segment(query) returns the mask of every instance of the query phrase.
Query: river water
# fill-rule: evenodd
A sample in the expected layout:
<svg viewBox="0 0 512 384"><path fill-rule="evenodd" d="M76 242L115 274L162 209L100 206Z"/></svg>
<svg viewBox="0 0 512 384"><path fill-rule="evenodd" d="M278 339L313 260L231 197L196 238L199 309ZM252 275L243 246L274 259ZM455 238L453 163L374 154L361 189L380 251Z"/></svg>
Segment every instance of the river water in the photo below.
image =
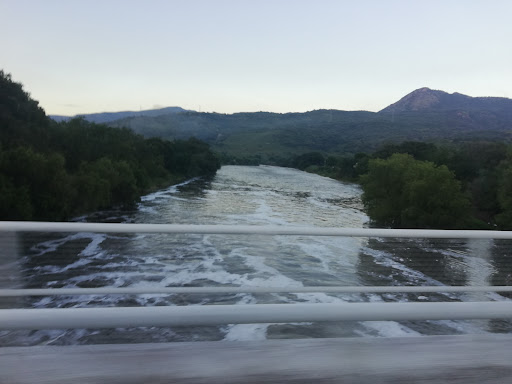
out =
<svg viewBox="0 0 512 384"><path fill-rule="evenodd" d="M504 285L512 270L508 258L511 242L487 240L432 240L290 236L131 234L37 234L21 233L9 241L5 237L1 272L11 268L9 286L32 288L86 287L253 286L285 286L290 287L328 285L364 286L433 285ZM362 210L360 187L292 169L266 166L223 166L212 180L196 179L143 197L136 211L128 212L101 212L79 219L85 221L155 223L361 227L368 225L368 218ZM153 342L216 340L256 340L278 338L406 336L498 332L510 332L511 323L503 320L455 321L403 321L228 325L217 327L127 328L96 330L0 331L0 345L75 344ZM232 304L285 303L317 303L510 300L507 296L494 293L374 294L346 294L301 293L297 294L167 294L35 297L0 303L5 307L29 308Z"/></svg>

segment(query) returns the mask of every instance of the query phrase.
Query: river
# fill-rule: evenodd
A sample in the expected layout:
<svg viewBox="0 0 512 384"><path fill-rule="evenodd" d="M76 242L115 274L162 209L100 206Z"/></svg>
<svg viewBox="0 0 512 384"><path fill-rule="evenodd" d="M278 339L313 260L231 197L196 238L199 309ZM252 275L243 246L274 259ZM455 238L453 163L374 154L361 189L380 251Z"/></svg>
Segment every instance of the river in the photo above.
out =
<svg viewBox="0 0 512 384"><path fill-rule="evenodd" d="M438 285L504 285L512 269L507 260L511 242L487 240L462 240L372 239L299 236L172 235L162 234L36 234L21 233L9 244L15 261L2 258L3 271L10 265L11 286L30 288L93 287L244 286L298 286L339 285L355 286ZM274 167L223 166L212 180L196 179L144 196L137 209L130 212L99 212L78 220L112 222L254 225L322 226L329 227L363 227L368 225L368 217L363 213L358 186L287 168ZM210 327L141 328L94 330L0 331L0 345L48 345L225 340L253 340L287 338L414 336L420 335L510 332L511 322L496 320L462 321L401 321L234 325ZM507 296L494 293L358 294L297 293L292 294L174 294L34 297L2 304L11 307L44 308L61 307L136 306L281 303L332 303L367 302L510 300Z"/></svg>

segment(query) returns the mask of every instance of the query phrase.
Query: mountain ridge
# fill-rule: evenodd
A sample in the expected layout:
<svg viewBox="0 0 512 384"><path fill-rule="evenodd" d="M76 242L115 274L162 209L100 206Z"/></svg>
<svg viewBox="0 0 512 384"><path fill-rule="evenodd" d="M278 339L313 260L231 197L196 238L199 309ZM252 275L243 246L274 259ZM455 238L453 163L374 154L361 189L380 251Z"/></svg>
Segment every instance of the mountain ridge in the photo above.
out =
<svg viewBox="0 0 512 384"><path fill-rule="evenodd" d="M357 110L321 109L302 112L283 112L285 113L263 111L253 112L237 112L231 113L209 112L204 113L223 115L255 115L259 114L282 115L294 115L307 114L318 111L357 112L380 113L394 113L424 111L468 109L487 109L495 111L505 109L509 110L512 117L512 99L504 97L488 96L473 97L458 92L450 93L440 90L435 90L427 87L423 87L412 91L400 99L377 112L373 112L362 110ZM49 117L56 121L68 120L77 117L84 117L86 120L97 123L106 123L117 120L140 116L148 116L153 117L171 113L196 112L192 110L188 110L178 106L171 106L162 108L137 111L102 112L86 114L78 114L73 116L57 115L49 115Z"/></svg>
<svg viewBox="0 0 512 384"><path fill-rule="evenodd" d="M188 110L175 106L156 109L136 111L103 112L87 114L80 114L72 116L56 115L49 115L50 118L58 122L61 121L66 121L78 117L84 117L88 121L96 123L106 123L117 120L130 117L141 116L150 116L152 117L171 113L175 113L188 112Z"/></svg>
<svg viewBox="0 0 512 384"><path fill-rule="evenodd" d="M506 114L512 116L512 99L501 97L473 97L456 92L450 94L444 91L431 89L427 87L423 87L415 90L378 112L379 113L397 113L423 111L472 110L488 110Z"/></svg>
<svg viewBox="0 0 512 384"><path fill-rule="evenodd" d="M354 154L360 152L371 152L383 145L405 141L420 141L441 142L483 140L512 142L512 99L496 97L472 97L458 93L449 93L424 87L411 92L379 112L330 110L323 109L306 112L274 113L270 112L243 112L228 114L209 112L184 111L177 113L160 114L153 116L141 115L129 116L107 122L111 127L126 127L145 137L157 137L169 140L184 140L193 137L206 141L215 150L226 158L249 159L255 163L279 163L276 159L313 151L335 154Z"/></svg>

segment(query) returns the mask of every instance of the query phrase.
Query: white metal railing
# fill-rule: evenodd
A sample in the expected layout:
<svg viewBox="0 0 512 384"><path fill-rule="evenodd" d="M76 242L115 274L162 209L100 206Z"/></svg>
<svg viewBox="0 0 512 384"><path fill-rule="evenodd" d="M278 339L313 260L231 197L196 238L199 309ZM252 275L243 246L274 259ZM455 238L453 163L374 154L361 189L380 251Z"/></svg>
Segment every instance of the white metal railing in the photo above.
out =
<svg viewBox="0 0 512 384"><path fill-rule="evenodd" d="M354 320L363 321L404 320L475 319L512 318L512 301L495 302L404 303L293 304L221 305L125 308L121 307L99 308L35 309L0 309L0 329L106 328L111 327L209 325L240 323L275 323ZM114 233L160 233L276 235L416 238L451 238L512 239L512 232L497 231L445 230L413 230L391 229L258 226L156 224L53 223L41 222L0 222L0 232L91 232ZM0 297L17 296L134 294L162 293L166 294L185 293L288 293L312 292L343 293L414 292L418 293L435 292L512 292L512 286L496 286L360 287L325 287L173 287L151 288L71 288L45 289L0 289Z"/></svg>
<svg viewBox="0 0 512 384"><path fill-rule="evenodd" d="M408 229L347 228L312 227L304 226L274 226L234 225L198 225L176 224L142 224L120 223L87 223L65 222L40 222L0 221L0 232L13 231L38 232L91 232L114 233L174 233L197 234L272 235L336 236L353 237L409 238L446 238L453 239L457 238L486 239L512 239L512 231L457 230L432 230Z"/></svg>
<svg viewBox="0 0 512 384"><path fill-rule="evenodd" d="M215 294L221 293L226 294L249 293L316 293L320 292L327 293L443 293L478 292L512 292L512 286L305 286L297 287L289 286L287 287L164 287L142 288L132 288L128 287L122 288L109 287L101 288L60 288L38 289L0 289L0 297L44 296L67 295L114 295L118 294L123 295L130 294L134 295L149 294L206 294L210 293Z"/></svg>
<svg viewBox="0 0 512 384"><path fill-rule="evenodd" d="M1 310L0 329L55 329L78 328L104 328L154 326L195 326L228 324L309 322L324 321L368 321L399 320L485 319L512 318L512 304L505 302L495 302L415 303L358 303L336 304L280 304L234 305L181 306L165 307L126 307L92 308L38 309L15 309Z"/></svg>

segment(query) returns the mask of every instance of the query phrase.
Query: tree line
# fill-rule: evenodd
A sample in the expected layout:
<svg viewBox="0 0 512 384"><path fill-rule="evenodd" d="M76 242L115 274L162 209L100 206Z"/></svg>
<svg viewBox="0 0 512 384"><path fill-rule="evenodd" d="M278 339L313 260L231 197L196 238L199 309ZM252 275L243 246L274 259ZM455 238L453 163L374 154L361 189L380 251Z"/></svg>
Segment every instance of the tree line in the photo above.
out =
<svg viewBox="0 0 512 384"><path fill-rule="evenodd" d="M188 140L168 141L156 138L146 139L127 129L114 128L88 122L80 118L58 123L49 119L42 108L23 90L22 85L13 81L10 75L0 71L0 220L64 220L76 215L115 206L133 207L141 195L151 190L200 175L213 175L220 166L219 160L206 143L193 138Z"/></svg>

